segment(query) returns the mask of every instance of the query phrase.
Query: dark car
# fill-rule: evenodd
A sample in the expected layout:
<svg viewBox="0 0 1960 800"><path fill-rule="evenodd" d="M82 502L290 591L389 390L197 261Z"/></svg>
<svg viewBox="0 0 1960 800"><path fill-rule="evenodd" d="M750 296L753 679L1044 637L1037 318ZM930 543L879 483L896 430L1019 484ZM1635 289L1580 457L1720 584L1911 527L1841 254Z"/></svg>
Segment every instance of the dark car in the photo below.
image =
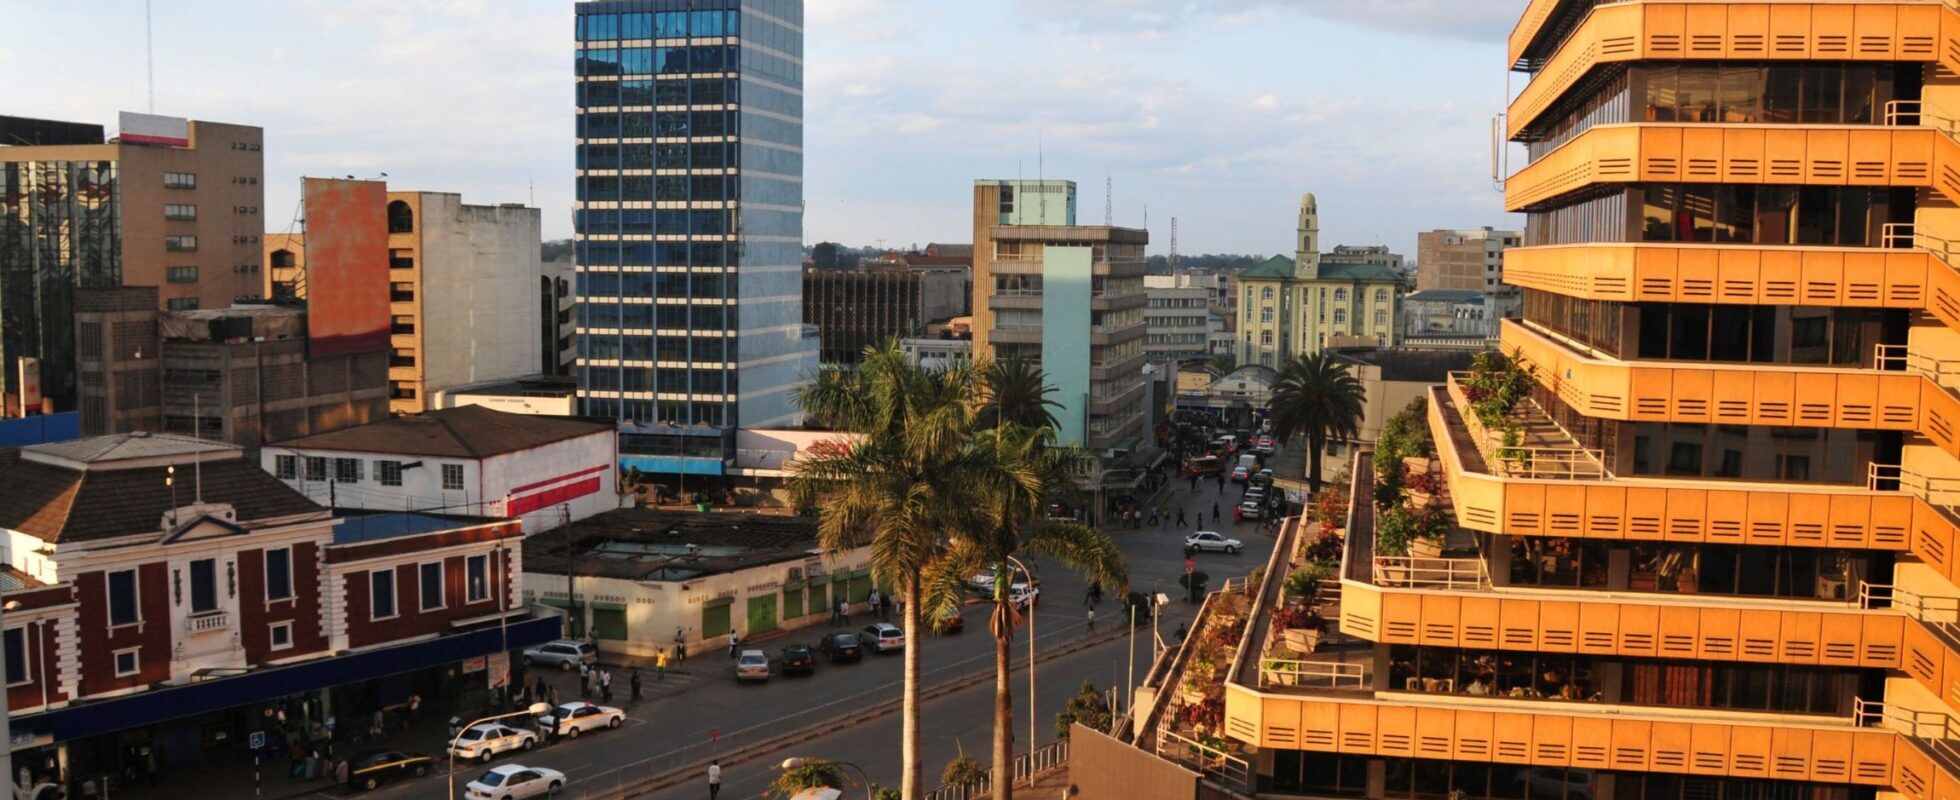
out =
<svg viewBox="0 0 1960 800"><path fill-rule="evenodd" d="M953 634L962 632L965 624L963 616L957 612L952 612L936 621L932 627L935 632L941 634Z"/></svg>
<svg viewBox="0 0 1960 800"><path fill-rule="evenodd" d="M349 776L349 787L372 791L383 783L402 777L423 777L430 771L432 762L430 757L399 751L372 751L355 756L351 762Z"/></svg>
<svg viewBox="0 0 1960 800"><path fill-rule="evenodd" d="M818 650L830 658L833 663L857 662L862 659L864 648L856 634L845 632L834 632L823 637L819 644Z"/></svg>
<svg viewBox="0 0 1960 800"><path fill-rule="evenodd" d="M807 645L796 644L787 646L782 649L782 655L779 662L781 671L786 674L796 673L807 674L813 674L816 663L815 655Z"/></svg>

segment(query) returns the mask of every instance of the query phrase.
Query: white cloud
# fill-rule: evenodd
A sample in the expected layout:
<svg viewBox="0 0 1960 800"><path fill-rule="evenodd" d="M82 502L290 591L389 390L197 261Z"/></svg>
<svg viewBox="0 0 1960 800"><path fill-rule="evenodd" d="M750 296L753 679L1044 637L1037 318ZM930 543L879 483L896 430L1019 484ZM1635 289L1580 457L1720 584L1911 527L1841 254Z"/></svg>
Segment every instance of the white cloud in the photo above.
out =
<svg viewBox="0 0 1960 800"><path fill-rule="evenodd" d="M1277 110L1282 107L1278 96L1270 92L1259 96L1253 100L1250 104L1252 108L1260 110Z"/></svg>

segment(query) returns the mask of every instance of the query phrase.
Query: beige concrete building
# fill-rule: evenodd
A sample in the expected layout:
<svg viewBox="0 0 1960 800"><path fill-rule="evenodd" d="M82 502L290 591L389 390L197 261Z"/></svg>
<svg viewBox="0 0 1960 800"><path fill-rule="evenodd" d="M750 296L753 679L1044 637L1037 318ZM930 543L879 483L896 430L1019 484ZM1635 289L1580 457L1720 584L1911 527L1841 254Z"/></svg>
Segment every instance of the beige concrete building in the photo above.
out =
<svg viewBox="0 0 1960 800"><path fill-rule="evenodd" d="M540 211L515 204L488 206L464 204L455 193L391 191L388 195L389 289L392 319L391 357L389 362L390 412L415 414L430 409L430 394L444 389L537 375L544 363L545 303L540 287L548 268L539 260ZM266 292L274 296L305 297L304 234L266 236Z"/></svg>
<svg viewBox="0 0 1960 800"><path fill-rule="evenodd" d="M18 360L29 356L40 360L42 392L59 411L74 410L74 289L155 285L164 308L179 310L228 306L240 299L257 299L262 293L260 236L263 231L263 131L257 127L124 113L117 134L105 137L103 126L0 117L0 275L34 276L34 288L10 286L0 277L0 295L7 296L8 325L0 334L0 359L12 413L18 413Z"/></svg>
<svg viewBox="0 0 1960 800"><path fill-rule="evenodd" d="M1105 454L1133 450L1142 444L1145 347L1145 289L1147 230L1075 224L1075 183L1051 180L984 180L976 182L974 199L973 353L995 358L1017 356L1040 365L1049 384L1055 386L1059 440Z"/></svg>
<svg viewBox="0 0 1960 800"><path fill-rule="evenodd" d="M1419 233L1416 289L1421 292L1435 289L1494 293L1502 288L1503 251L1521 244L1522 234L1516 231L1502 231L1486 226L1480 229L1440 229Z"/></svg>

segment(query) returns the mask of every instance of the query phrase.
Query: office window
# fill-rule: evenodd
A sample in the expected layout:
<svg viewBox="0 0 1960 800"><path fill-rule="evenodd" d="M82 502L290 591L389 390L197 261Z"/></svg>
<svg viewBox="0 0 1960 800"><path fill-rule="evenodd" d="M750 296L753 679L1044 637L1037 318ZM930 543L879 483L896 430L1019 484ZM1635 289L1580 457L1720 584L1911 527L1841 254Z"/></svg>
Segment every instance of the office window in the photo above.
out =
<svg viewBox="0 0 1960 800"><path fill-rule="evenodd" d="M1274 319L1274 309L1270 307L1266 307L1261 309L1261 323L1271 323Z"/></svg>
<svg viewBox="0 0 1960 800"><path fill-rule="evenodd" d="M1274 296L1274 291L1271 287L1267 287L1262 290L1261 295L1262 299L1271 300Z"/></svg>
<svg viewBox="0 0 1960 800"><path fill-rule="evenodd" d="M488 554L480 554L467 557L466 563L467 602L472 603L481 602L490 598L488 563Z"/></svg>
<svg viewBox="0 0 1960 800"><path fill-rule="evenodd" d="M1268 330L1260 332L1260 344L1266 346L1272 345L1274 337L1272 331Z"/></svg>
<svg viewBox="0 0 1960 800"><path fill-rule="evenodd" d="M190 580L191 614L211 613L218 610L218 603L216 579L216 561L212 559L192 560L189 565Z"/></svg>
<svg viewBox="0 0 1960 800"><path fill-rule="evenodd" d="M1334 301L1338 303L1346 302L1347 298L1347 290L1343 288L1338 288L1334 290L1333 297Z"/></svg>
<svg viewBox="0 0 1960 800"><path fill-rule="evenodd" d="M1346 308L1336 308L1333 313L1333 322L1337 325L1341 325L1347 322Z"/></svg>
<svg viewBox="0 0 1960 800"><path fill-rule="evenodd" d="M196 174L190 173L184 173L166 172L163 177L165 188L190 189L195 189L197 184Z"/></svg>
<svg viewBox="0 0 1960 800"><path fill-rule="evenodd" d="M1374 313L1374 321L1376 325L1383 325L1387 324L1388 318L1387 312L1384 310L1376 310Z"/></svg>
<svg viewBox="0 0 1960 800"><path fill-rule="evenodd" d="M276 455L275 460L275 476L283 480L296 480L298 476L298 460L296 455Z"/></svg>
<svg viewBox="0 0 1960 800"><path fill-rule="evenodd" d="M117 626L138 623L140 619L138 595L138 578L135 570L121 570L111 572L107 575L109 616L110 626Z"/></svg>
<svg viewBox="0 0 1960 800"><path fill-rule="evenodd" d="M441 468L443 490L461 490L465 489L464 470L463 464L443 464Z"/></svg>
<svg viewBox="0 0 1960 800"><path fill-rule="evenodd" d="M199 306L199 298L195 297L179 297L166 299L166 309L176 311L196 310Z"/></svg>
<svg viewBox="0 0 1960 800"><path fill-rule="evenodd" d="M397 615L395 581L395 573L391 568L369 571L369 577L371 600L371 618L377 620L393 618Z"/></svg>
<svg viewBox="0 0 1960 800"><path fill-rule="evenodd" d="M356 483L362 480L362 460L353 458L335 458L334 462L335 470L335 480L342 483Z"/></svg>
<svg viewBox="0 0 1960 800"><path fill-rule="evenodd" d="M278 548L265 550L265 563L266 595L269 602L290 599L293 595L291 548Z"/></svg>
<svg viewBox="0 0 1960 800"><path fill-rule="evenodd" d="M386 486L398 487L402 485L402 461L378 460L375 462L377 479L381 485Z"/></svg>
<svg viewBox="0 0 1960 800"><path fill-rule="evenodd" d="M166 272L166 281L172 283L197 283L197 266L181 266L179 267L167 267Z"/></svg>
<svg viewBox="0 0 1960 800"><path fill-rule="evenodd" d="M445 604L445 590L442 562L430 562L419 565L418 588L420 596L420 610L426 612L443 608Z"/></svg>
<svg viewBox="0 0 1960 800"><path fill-rule="evenodd" d="M1382 289L1377 289L1375 295L1375 302L1380 303L1386 303L1388 300L1388 290L1384 288Z"/></svg>
<svg viewBox="0 0 1960 800"><path fill-rule="evenodd" d="M197 237L193 235L169 235L164 237L166 250L172 252L193 252L197 250Z"/></svg>
<svg viewBox="0 0 1960 800"><path fill-rule="evenodd" d="M126 677L136 675L139 671L140 666L139 659L140 648L131 648L114 652L115 677Z"/></svg>
<svg viewBox="0 0 1960 800"><path fill-rule="evenodd" d="M4 648L6 685L11 686L27 683L31 677L28 672L25 632L25 628L15 627L4 630L4 639L0 641L0 648Z"/></svg>
<svg viewBox="0 0 1960 800"><path fill-rule="evenodd" d="M289 649L293 646L292 627L292 622L280 622L269 625L269 635L270 649L275 650Z"/></svg>
<svg viewBox="0 0 1960 800"><path fill-rule="evenodd" d="M324 457L310 456L305 458L306 474L306 480L313 481L323 481L327 479L327 459Z"/></svg>
<svg viewBox="0 0 1960 800"><path fill-rule="evenodd" d="M197 216L196 206L191 204L166 204L164 208L164 218L171 220L195 220Z"/></svg>

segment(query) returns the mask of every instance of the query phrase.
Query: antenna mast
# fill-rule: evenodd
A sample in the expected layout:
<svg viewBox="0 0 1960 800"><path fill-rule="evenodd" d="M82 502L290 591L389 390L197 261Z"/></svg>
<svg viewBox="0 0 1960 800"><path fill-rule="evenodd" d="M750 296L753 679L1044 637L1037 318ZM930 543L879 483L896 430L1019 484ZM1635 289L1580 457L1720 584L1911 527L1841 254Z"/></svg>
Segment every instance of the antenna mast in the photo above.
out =
<svg viewBox="0 0 1960 800"><path fill-rule="evenodd" d="M1168 262L1173 275L1177 274L1179 263L1178 243L1177 239L1178 219L1174 216L1171 221Z"/></svg>
<svg viewBox="0 0 1960 800"><path fill-rule="evenodd" d="M1113 227L1113 176L1106 176L1105 211L1105 227Z"/></svg>
<svg viewBox="0 0 1960 800"><path fill-rule="evenodd" d="M153 45L153 30L151 20L151 0L145 0L146 65L147 91L148 96L147 101L148 113L155 114L154 97L154 68Z"/></svg>

